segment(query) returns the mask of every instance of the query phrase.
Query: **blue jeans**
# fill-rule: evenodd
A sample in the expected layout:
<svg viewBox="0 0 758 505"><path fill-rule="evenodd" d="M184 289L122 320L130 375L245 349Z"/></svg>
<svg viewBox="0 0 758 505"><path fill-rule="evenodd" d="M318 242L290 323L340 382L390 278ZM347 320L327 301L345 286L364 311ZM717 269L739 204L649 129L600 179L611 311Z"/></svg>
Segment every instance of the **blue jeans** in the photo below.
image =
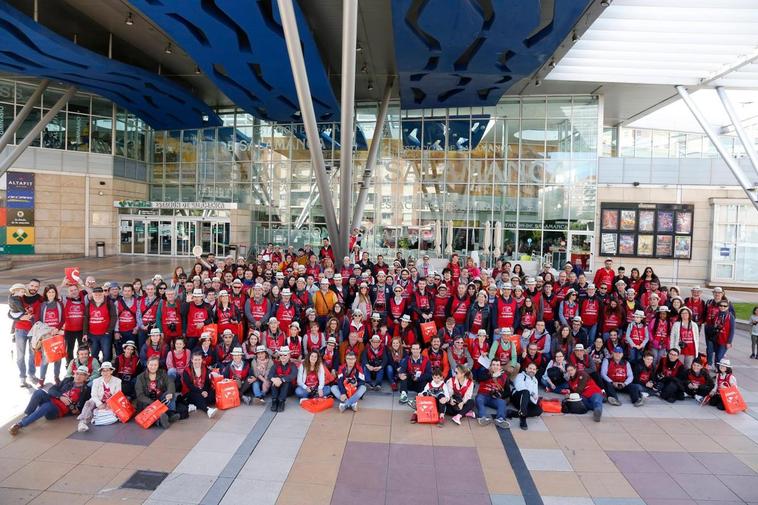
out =
<svg viewBox="0 0 758 505"><path fill-rule="evenodd" d="M588 410L598 411L602 412L603 408L603 395L599 393L594 393L590 398L586 398L582 397L582 401L585 406Z"/></svg>
<svg viewBox="0 0 758 505"><path fill-rule="evenodd" d="M376 372L372 372L367 370L364 371L366 380L366 382L372 386L381 385L384 377L384 370L383 368ZM373 380L372 377L374 376L376 377Z"/></svg>
<svg viewBox="0 0 758 505"><path fill-rule="evenodd" d="M42 362L40 368L40 379L44 380L46 376L47 372L48 365L49 365L46 354L43 351L42 356ZM60 373L62 360L59 360L54 363L54 376L56 380L60 378Z"/></svg>
<svg viewBox="0 0 758 505"><path fill-rule="evenodd" d="M563 389L568 389L568 383L564 380L562 381L554 384L555 388L554 389L555 391L559 391ZM550 382L548 382L549 380L546 373L541 380L542 384L545 388L549 387Z"/></svg>
<svg viewBox="0 0 758 505"><path fill-rule="evenodd" d="M265 395L267 393L263 391L260 380L256 380L252 385L253 393L256 398L263 398Z"/></svg>
<svg viewBox="0 0 758 505"><path fill-rule="evenodd" d="M32 378L36 373L36 369L34 361L34 352L31 346L31 340L28 336L28 330L15 329L16 353L16 361L19 371L19 375L21 379L25 379L27 375ZM27 346L28 348L28 357L24 357L27 355Z"/></svg>
<svg viewBox="0 0 758 505"><path fill-rule="evenodd" d="M295 390L295 395L299 398L304 399L302 398L306 398L306 399L310 397L310 393L300 386L296 386L298 387ZM325 386L323 390L324 397L326 397L330 392L329 387ZM317 397L319 396L314 396Z"/></svg>
<svg viewBox="0 0 758 505"><path fill-rule="evenodd" d="M505 419L506 415L506 401L501 398L497 399L493 398L489 395L481 394L477 394L475 400L477 411L477 417L480 418L487 417L486 407L494 408L497 412L496 417Z"/></svg>
<svg viewBox="0 0 758 505"><path fill-rule="evenodd" d="M36 390L32 395L28 404L25 410L25 417L19 423L23 428L44 417L49 420L53 420L61 416L58 409L52 401L50 396L43 390Z"/></svg>
<svg viewBox="0 0 758 505"><path fill-rule="evenodd" d="M629 350L629 361L630 363L634 363L640 361L641 361L642 357L644 353L644 350L640 350L631 348Z"/></svg>
<svg viewBox="0 0 758 505"><path fill-rule="evenodd" d="M715 363L716 363L720 362L727 352L727 350L728 350L726 345L723 346L716 344L714 345L715 359Z"/></svg>
<svg viewBox="0 0 758 505"><path fill-rule="evenodd" d="M105 361L111 361L112 355L113 339L112 334L96 335L89 334L88 338L90 345L91 355L102 362ZM102 351L102 360L100 357L100 351Z"/></svg>
<svg viewBox="0 0 758 505"><path fill-rule="evenodd" d="M360 400L367 390L365 385L360 385L357 389L355 393L344 402L347 408L349 408ZM339 402L342 393L337 385L331 386L331 392Z"/></svg>
<svg viewBox="0 0 758 505"><path fill-rule="evenodd" d="M599 325L595 324L591 326L583 326L583 327L587 332L588 336L588 340L589 346L593 344L597 334L597 330L598 326Z"/></svg>
<svg viewBox="0 0 758 505"><path fill-rule="evenodd" d="M386 371L387 377L391 385L392 384L397 383L395 364L388 364L386 368Z"/></svg>

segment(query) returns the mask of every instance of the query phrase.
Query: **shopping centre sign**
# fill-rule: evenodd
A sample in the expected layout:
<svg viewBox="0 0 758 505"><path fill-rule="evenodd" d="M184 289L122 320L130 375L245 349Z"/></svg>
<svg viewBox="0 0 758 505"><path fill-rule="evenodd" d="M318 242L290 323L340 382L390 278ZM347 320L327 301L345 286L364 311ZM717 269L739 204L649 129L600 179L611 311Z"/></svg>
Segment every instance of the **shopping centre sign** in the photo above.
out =
<svg viewBox="0 0 758 505"><path fill-rule="evenodd" d="M112 202L114 207L121 208L150 209L188 209L211 210L219 210L238 209L237 203L215 202L187 202L165 201L122 200Z"/></svg>

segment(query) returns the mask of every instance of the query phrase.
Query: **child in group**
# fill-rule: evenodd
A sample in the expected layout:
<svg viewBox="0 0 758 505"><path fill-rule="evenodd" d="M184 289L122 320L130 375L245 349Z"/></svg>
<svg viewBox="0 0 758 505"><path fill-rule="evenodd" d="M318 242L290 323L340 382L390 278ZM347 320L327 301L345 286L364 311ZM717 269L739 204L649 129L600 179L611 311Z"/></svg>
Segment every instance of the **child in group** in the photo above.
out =
<svg viewBox="0 0 758 505"><path fill-rule="evenodd" d="M720 393L722 389L733 386L737 387L737 382L732 372L731 363L729 359L723 359L716 364L718 372L717 373L714 380L715 384L709 395L708 403L716 407L720 410L725 410L725 408Z"/></svg>
<svg viewBox="0 0 758 505"><path fill-rule="evenodd" d="M437 424L441 427L444 423L444 417L447 405L450 401L451 395L447 385L441 368L437 367L432 369L432 380L428 382L420 394L422 396L430 396L435 398L439 416L439 420ZM417 423L417 415L415 412L410 419L412 423Z"/></svg>
<svg viewBox="0 0 758 505"><path fill-rule="evenodd" d="M463 365L458 365L455 369L455 374L446 383L450 397L446 411L453 415L452 420L455 424L460 425L463 416L475 417L473 410L475 406L473 398L474 386L473 378L470 369Z"/></svg>

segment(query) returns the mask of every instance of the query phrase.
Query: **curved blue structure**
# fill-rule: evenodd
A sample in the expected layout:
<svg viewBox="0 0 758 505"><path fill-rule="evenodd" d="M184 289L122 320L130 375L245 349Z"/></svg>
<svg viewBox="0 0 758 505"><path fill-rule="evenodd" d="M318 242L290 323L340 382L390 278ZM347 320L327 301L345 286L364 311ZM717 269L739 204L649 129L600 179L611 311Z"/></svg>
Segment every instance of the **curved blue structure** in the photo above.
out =
<svg viewBox="0 0 758 505"><path fill-rule="evenodd" d="M537 70L554 52L561 42L573 28L589 3L587 0L392 0L392 14L396 63L400 81L401 105L407 109L415 108L494 105L513 84Z"/></svg>
<svg viewBox="0 0 758 505"><path fill-rule="evenodd" d="M212 109L179 86L156 74L105 57L81 47L49 30L0 0L0 71L65 82L107 98L139 117L155 129L170 129L218 126L223 123Z"/></svg>
<svg viewBox="0 0 758 505"><path fill-rule="evenodd" d="M298 101L276 0L130 0L131 4L156 23L184 50L191 56L210 79L237 105L258 118L281 122L300 121ZM319 122L339 118L339 108L311 32L296 2L295 9L314 108Z"/></svg>

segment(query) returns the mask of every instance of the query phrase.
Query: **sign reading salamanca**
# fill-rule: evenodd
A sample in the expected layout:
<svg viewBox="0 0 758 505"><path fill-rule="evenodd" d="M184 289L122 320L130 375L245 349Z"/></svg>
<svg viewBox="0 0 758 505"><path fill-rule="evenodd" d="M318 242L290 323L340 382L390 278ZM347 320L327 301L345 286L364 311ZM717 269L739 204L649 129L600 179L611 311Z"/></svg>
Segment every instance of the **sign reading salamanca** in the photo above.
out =
<svg viewBox="0 0 758 505"><path fill-rule="evenodd" d="M114 202L114 207L121 208L165 209L190 209L215 210L238 209L237 203L215 202L188 202L166 201L121 200L120 200Z"/></svg>

